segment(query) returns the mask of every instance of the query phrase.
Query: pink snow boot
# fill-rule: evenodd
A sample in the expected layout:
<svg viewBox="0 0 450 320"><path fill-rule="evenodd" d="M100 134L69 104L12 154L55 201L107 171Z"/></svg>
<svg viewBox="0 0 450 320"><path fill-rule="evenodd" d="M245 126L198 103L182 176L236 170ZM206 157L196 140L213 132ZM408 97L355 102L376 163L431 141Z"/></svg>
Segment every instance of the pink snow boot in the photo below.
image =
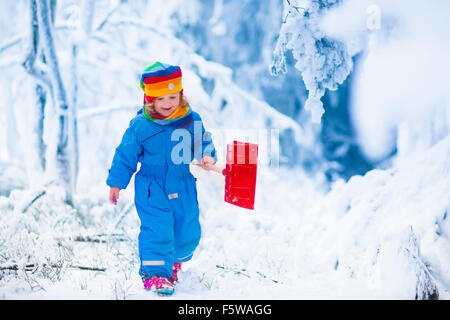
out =
<svg viewBox="0 0 450 320"><path fill-rule="evenodd" d="M176 284L174 283L178 282L178 272L181 271L182 263L180 262L175 262L173 265L173 272L169 280L172 284Z"/></svg>
<svg viewBox="0 0 450 320"><path fill-rule="evenodd" d="M155 276L152 277L144 280L144 288L147 290L155 292L161 295L170 295L174 293L174 285L166 278Z"/></svg>

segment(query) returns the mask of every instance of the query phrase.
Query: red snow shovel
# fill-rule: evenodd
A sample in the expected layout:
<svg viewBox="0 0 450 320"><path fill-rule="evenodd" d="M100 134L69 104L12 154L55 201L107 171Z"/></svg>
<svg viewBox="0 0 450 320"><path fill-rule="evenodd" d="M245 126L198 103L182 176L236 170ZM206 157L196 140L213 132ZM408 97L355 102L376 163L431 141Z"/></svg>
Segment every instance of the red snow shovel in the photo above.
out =
<svg viewBox="0 0 450 320"><path fill-rule="evenodd" d="M225 202L244 208L253 210L254 206L256 182L258 153L258 145L256 144L234 141L233 144L227 144L226 168L221 168L216 165L207 165L204 169L218 172L225 176L225 194L224 198Z"/></svg>

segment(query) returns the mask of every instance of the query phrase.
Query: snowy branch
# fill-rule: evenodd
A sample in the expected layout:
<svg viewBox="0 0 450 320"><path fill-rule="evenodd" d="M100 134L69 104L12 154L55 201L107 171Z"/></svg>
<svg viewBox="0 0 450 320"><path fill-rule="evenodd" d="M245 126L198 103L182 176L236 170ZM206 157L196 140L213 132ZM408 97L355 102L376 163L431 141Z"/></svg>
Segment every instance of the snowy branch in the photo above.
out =
<svg viewBox="0 0 450 320"><path fill-rule="evenodd" d="M251 275L249 274L247 269L243 268L240 268L242 269L227 267L229 266L216 265L217 268L228 272L232 272L238 275L242 275L248 278L251 278ZM263 278L271 281L275 283L281 283L280 281L268 278L267 276L262 273L258 271L254 272L259 276Z"/></svg>
<svg viewBox="0 0 450 320"><path fill-rule="evenodd" d="M59 237L55 238L55 240L60 241L67 241L65 240L79 242L100 243L106 243L115 241L120 242L126 242L131 240L125 236L127 235L116 233L108 233L110 234L100 233L102 234L86 235L77 235L65 237Z"/></svg>
<svg viewBox="0 0 450 320"><path fill-rule="evenodd" d="M58 131L58 136L56 148L56 159L58 175L63 186L66 191L67 203L72 203L73 189L73 178L71 169L76 155L72 149L74 145L69 143L70 117L66 113L69 109L66 91L64 87L55 48L52 26L50 22L51 14L48 1L44 0L36 0L37 16L39 35L42 45L42 49L48 66L50 71L50 76L52 84L55 107L59 114Z"/></svg>
<svg viewBox="0 0 450 320"><path fill-rule="evenodd" d="M109 116L111 112L129 111L132 110L136 111L140 108L135 104L131 103L117 103L119 104L111 105L107 105L95 108L91 108L78 111L77 121L85 120L92 117L99 116Z"/></svg>
<svg viewBox="0 0 450 320"><path fill-rule="evenodd" d="M36 201L47 193L45 192L47 191L43 190L39 192L25 207L22 211L22 213L26 213L26 212L35 202Z"/></svg>
<svg viewBox="0 0 450 320"><path fill-rule="evenodd" d="M23 268L24 271L35 271L38 267L49 268L47 267L55 268L59 268L62 266L58 265L50 265L44 264L40 266L36 264L26 264ZM107 268L98 268L94 267L78 266L71 265L67 267L70 268L89 271L96 271L105 272ZM18 271L22 268L20 266L16 264L11 264L13 265L8 265L0 266L0 271Z"/></svg>
<svg viewBox="0 0 450 320"><path fill-rule="evenodd" d="M19 34L21 35L16 35L16 36L6 41L1 45L0 46L0 54L1 54L8 49L17 45L24 41L25 35L26 34Z"/></svg>
<svg viewBox="0 0 450 320"><path fill-rule="evenodd" d="M330 38L323 32L319 28L320 19L325 10L336 5L339 1L314 0L310 3L308 8L301 8L304 12L300 12L299 7L295 6L288 0L289 13L281 28L280 33L273 55L273 61L271 67L272 74L276 75L281 72L285 73L287 71L285 55L287 50L292 50L293 57L297 62L294 67L300 71L307 90L309 91L307 100L305 103L305 109L311 111L313 123L319 123L324 112L323 104L321 101L326 89L332 90L336 90L341 83L347 78L353 66L352 58L348 53L345 44Z"/></svg>
<svg viewBox="0 0 450 320"><path fill-rule="evenodd" d="M5 68L11 68L11 66L18 65L21 63L15 55L12 55L4 57L0 60L0 69Z"/></svg>
<svg viewBox="0 0 450 320"><path fill-rule="evenodd" d="M127 207L125 207L120 215L120 217L116 223L114 227L116 230L121 223L124 218L131 210L134 206L134 203L132 202L130 202Z"/></svg>
<svg viewBox="0 0 450 320"><path fill-rule="evenodd" d="M69 238L71 240L78 242L83 242L102 243L106 243L109 241L115 241L122 242L129 241L128 237L127 239L123 234L97 234L99 235L85 236L81 236L81 235Z"/></svg>
<svg viewBox="0 0 450 320"><path fill-rule="evenodd" d="M32 76L33 76L38 83L44 86L47 91L51 93L53 92L51 81L47 70L45 65L39 62L37 59L39 52L39 32L37 12L36 1L34 0L30 0L30 16L31 14L30 23L30 32L29 45L27 53L22 63L23 68Z"/></svg>
<svg viewBox="0 0 450 320"><path fill-rule="evenodd" d="M120 7L125 1L121 0L120 0L119 4L118 4L111 10L107 13L105 17L99 25L97 26L96 31L100 31L105 25L113 15Z"/></svg>

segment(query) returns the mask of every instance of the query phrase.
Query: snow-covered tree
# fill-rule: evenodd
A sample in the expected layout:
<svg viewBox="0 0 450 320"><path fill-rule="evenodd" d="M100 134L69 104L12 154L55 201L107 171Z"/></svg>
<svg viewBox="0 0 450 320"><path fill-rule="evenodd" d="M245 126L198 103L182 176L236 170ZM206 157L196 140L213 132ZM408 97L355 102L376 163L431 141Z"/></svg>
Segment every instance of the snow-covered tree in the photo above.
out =
<svg viewBox="0 0 450 320"><path fill-rule="evenodd" d="M46 167L46 144L44 141L44 126L45 108L47 104L47 91L51 91L52 87L48 72L44 70L45 61L45 57L39 44L39 25L37 11L37 4L35 0L29 1L30 24L29 46L27 55L22 65L25 69L34 79L35 84L33 84L34 89L32 90L34 98L33 116L31 120L32 123L29 138L31 146L29 155L36 154L32 161L30 161L35 164L27 169L32 171L42 179L42 175ZM52 1L50 7L52 19L51 23L54 24L54 13L56 1Z"/></svg>
<svg viewBox="0 0 450 320"><path fill-rule="evenodd" d="M285 1L261 1L257 0L231 1L218 0L207 2L194 1L186 2L173 2L173 8L167 7L155 17L155 23L175 32L177 37L190 45L195 51L208 59L221 63L233 70L233 81L245 90L265 101L275 109L297 121L308 135L308 140L296 145L288 133L280 135L283 147L282 151L289 165L299 165L312 172L326 168L330 179L341 176L347 178L356 173L364 173L371 167L363 157L356 142L349 117L349 93L352 88L350 83L340 90L325 92L322 100L330 111L320 126L311 122L311 112L305 109L308 93L303 82L301 70L295 68L296 60L293 55L293 50L286 48L284 56L286 72L279 72L274 76L269 68L273 59L273 49L276 45L283 22L286 22ZM156 9L158 1L149 1L147 9L135 13L142 14L142 20ZM212 90L215 84L203 79L206 90ZM312 29L315 22L310 21Z"/></svg>
<svg viewBox="0 0 450 320"><path fill-rule="evenodd" d="M324 12L338 4L340 0L323 0L303 1L287 0L285 4L286 18L281 28L280 33L274 53L274 61L272 67L273 74L286 71L286 50L292 50L292 54L296 62L295 67L301 71L303 80L308 91L308 97L305 103L305 110L311 110L312 122L319 123L324 112L323 103L321 99L324 95L326 89L335 90L347 77L352 69L352 58L348 53L345 44L329 37L319 28L320 19Z"/></svg>
<svg viewBox="0 0 450 320"><path fill-rule="evenodd" d="M30 20L31 18L30 39L31 43L27 57L24 63L25 68L38 82L35 92L39 94L36 107L38 111L35 123L37 123L36 128L33 133L36 141L32 148L37 148L41 164L41 169L51 170L43 167L50 162L44 162L44 154L43 129L46 97L42 90L44 89L51 94L54 107L58 119L56 125L58 129L55 144L55 151L54 158L55 167L54 169L60 182L66 191L67 202L71 203L74 189L74 179L73 168L77 155L73 148L75 143L70 143L70 137L76 137L76 131L72 130L71 135L69 133L70 127L74 128L72 112L63 81L56 51L52 21L54 14L56 1L40 0L30 0ZM39 59L41 59L44 63L39 64ZM42 53L42 58L38 57Z"/></svg>
<svg viewBox="0 0 450 320"><path fill-rule="evenodd" d="M450 113L447 85L449 81L448 15L450 11L449 4L441 1L432 2L408 1L370 1L349 0L345 1L287 1L288 19L282 29L274 63L275 72L284 69L284 49L297 50L297 67L301 70L306 87L335 89L353 70L350 114L358 143L368 160L378 163L378 170L371 170L363 176L355 175L346 183L338 181L322 203L303 221L305 228L299 235L300 261L309 261L303 267L315 272L323 267L347 274L350 279L367 277L371 283L382 288L392 285L392 294L413 299L435 299L447 291L448 246L447 227L449 181L448 172ZM322 38L332 44L324 51ZM319 249L321 254L314 257L308 253ZM316 114L319 121L322 110L318 107ZM354 71L351 63L358 60ZM297 18L289 22L291 14Z"/></svg>

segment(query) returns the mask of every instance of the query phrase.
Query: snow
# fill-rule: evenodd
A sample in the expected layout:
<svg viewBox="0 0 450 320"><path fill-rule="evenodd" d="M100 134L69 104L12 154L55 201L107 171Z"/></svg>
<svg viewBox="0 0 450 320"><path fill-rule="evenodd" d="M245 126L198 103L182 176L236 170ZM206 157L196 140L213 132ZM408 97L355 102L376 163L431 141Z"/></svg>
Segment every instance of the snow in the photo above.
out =
<svg viewBox="0 0 450 320"><path fill-rule="evenodd" d="M316 265L309 263L308 267L312 270L326 267L331 268L339 261L339 269L355 278L364 277L368 281L373 281L373 285L381 289L389 287L394 279L399 283L414 285L407 277L415 278L412 270L397 267L402 264L407 265L404 251L407 244L405 238L412 233L417 239L420 250L419 259L430 265L431 273L442 286L440 293L447 291L447 273L434 273L433 263L428 259L428 251L437 266L445 265L446 261L450 261L448 241L442 228L448 228L446 213L449 207L448 195L450 184L448 178L448 169L450 139L446 138L425 154L409 160L388 170L372 170L363 177L355 176L347 183L338 183L326 197L324 204L313 210L300 238L305 249L305 259L311 262L315 258L309 255L307 248L327 248ZM396 290L388 298L396 298L406 299L410 298L415 288L397 288L391 287ZM313 254L317 251L310 249ZM437 226L440 231L436 232Z"/></svg>
<svg viewBox="0 0 450 320"><path fill-rule="evenodd" d="M159 9L158 1L150 1L148 5L98 1L86 17L74 1L59 7L54 31L63 84L73 81L71 44L77 43L77 113L80 149L78 182L72 205L65 203L65 191L58 185L52 172L33 172L34 158L28 138L33 118L31 96L23 93L23 87L30 80L18 61L8 67L1 62L25 50L25 41L19 40L23 31L12 32L2 21L7 36L16 44L0 50L0 63L5 76L0 82L0 92L4 98L0 105L0 299L135 299L139 300L170 299L431 299L450 299L450 165L450 102L448 94L449 46L444 44L449 5L442 2L428 3L425 11L420 2L394 4L390 1L291 1L292 5L311 10L310 20L292 11L281 30L273 65L279 72L286 68L285 50L292 50L310 95L304 107L312 112L312 118L302 123L279 112L253 92L237 84L234 69L208 59L176 37L173 24L193 24L202 18L197 15L201 2L172 1L160 11L155 21L131 19L135 14L152 16ZM155 59L182 66L185 92L195 110L199 112L217 147L219 164L223 165L226 145L235 139L260 145L255 210L243 209L224 202L224 180L221 175L192 166L191 171L197 178L202 238L192 260L185 264L174 296L163 297L144 291L138 274L139 260L137 244L139 221L133 202L134 181L122 192L117 206L110 205L105 181L114 150L130 120L140 107L142 96L138 83L140 72ZM367 173L329 182L322 171L311 171L302 166L287 166L284 140L289 132L293 149L297 145L310 150L319 149L311 135L311 122L318 123L328 108L320 101L325 89L335 90L350 73L356 78L352 92L352 121L366 156L375 161L388 157L386 162ZM217 0L207 22L215 35L225 37L232 28L224 19L232 4ZM57 115L49 104L46 108L44 139L48 145L57 138L54 123ZM8 12L28 8L25 1L18 1L18 9L2 4ZM362 52L361 64L353 70L352 57ZM297 42L288 33L305 36ZM47 160L54 161L50 156L54 150L47 148ZM27 27L25 18L15 29ZM71 28L85 28L83 35ZM423 44L423 50L418 50L417 41Z"/></svg>
<svg viewBox="0 0 450 320"><path fill-rule="evenodd" d="M354 54L368 48L363 54L362 66L355 71L355 89L353 93L352 115L359 142L366 156L373 161L383 159L397 147L400 155L406 155L411 151L424 150L449 134L449 122L450 104L448 95L449 69L448 57L450 53L447 16L450 8L448 3L438 2L427 4L417 1L408 2L406 11L403 3L395 1L355 1L351 0L332 10L321 22L323 32L343 41ZM336 21L345 21L345 17L354 17L343 24Z"/></svg>
<svg viewBox="0 0 450 320"><path fill-rule="evenodd" d="M223 202L223 179L213 173L192 170L198 178L202 231L202 240L193 260L185 264L182 278L173 299L308 299L413 299L415 295L416 277L406 254L409 235L413 232L420 250L416 258L428 265L432 278L438 287L441 299L448 299L450 250L448 239L450 228L446 214L450 206L448 195L450 187L448 163L450 159L450 138L431 148L430 152L389 170L374 170L363 176L355 176L347 183L338 181L328 193L300 171L263 169L258 172L257 196L254 211L238 208ZM63 263L60 279L46 279L44 270L39 270L27 280L20 277L2 278L0 296L7 299L161 299L143 291L137 274L138 262L136 241L140 226L134 209L127 215L117 230L113 229L121 211L132 199L132 193L128 189L122 196L120 209L108 204L104 188L100 186L93 193L78 195L78 208L74 210L63 204L58 189L48 189L48 194L32 206L26 216L19 210L34 194L14 191L9 198L0 197L3 246L21 251L22 261L15 261L19 265L42 259L47 263ZM104 234L120 234L125 241L114 241L113 237L103 243L78 242L68 240L78 235L95 235ZM68 265L105 268L105 272L70 269ZM17 230L13 226L26 229Z"/></svg>
<svg viewBox="0 0 450 320"><path fill-rule="evenodd" d="M420 249L417 258L427 265L439 289L440 298L448 300L449 266L450 253L448 239L450 228L446 214L450 206L448 195L450 184L448 163L450 159L450 138L431 148L430 152L389 170L374 170L362 177L356 175L347 183L340 181L327 193L300 172L280 169L276 172L264 168L259 172L257 195L254 212L234 207L222 201L223 180L211 173L193 171L198 178L203 237L194 259L186 263L182 278L173 299L249 299L413 299L415 294L415 269L411 270L406 253L409 234L413 232ZM15 191L9 198L1 197L2 219L2 238L7 241L6 246L21 251L24 260L16 263L30 263L26 256L50 262L66 258L61 262L107 269L105 273L66 269L58 281L45 279L27 280L2 278L1 296L7 299L161 299L143 291L137 274L138 262L136 243L139 225L135 211L131 211L117 230L112 230L121 210L132 198L131 191L122 195L120 209L108 204L101 185L96 194L80 195L78 213L62 204L62 198L57 189L48 191L48 195L35 203L27 216L18 211L34 195ZM104 243L88 243L68 241L77 234L121 233L127 241L117 242L112 238ZM56 209L59 213L38 214L39 220L29 219L31 215ZM11 225L25 227L27 231L11 229Z"/></svg>

